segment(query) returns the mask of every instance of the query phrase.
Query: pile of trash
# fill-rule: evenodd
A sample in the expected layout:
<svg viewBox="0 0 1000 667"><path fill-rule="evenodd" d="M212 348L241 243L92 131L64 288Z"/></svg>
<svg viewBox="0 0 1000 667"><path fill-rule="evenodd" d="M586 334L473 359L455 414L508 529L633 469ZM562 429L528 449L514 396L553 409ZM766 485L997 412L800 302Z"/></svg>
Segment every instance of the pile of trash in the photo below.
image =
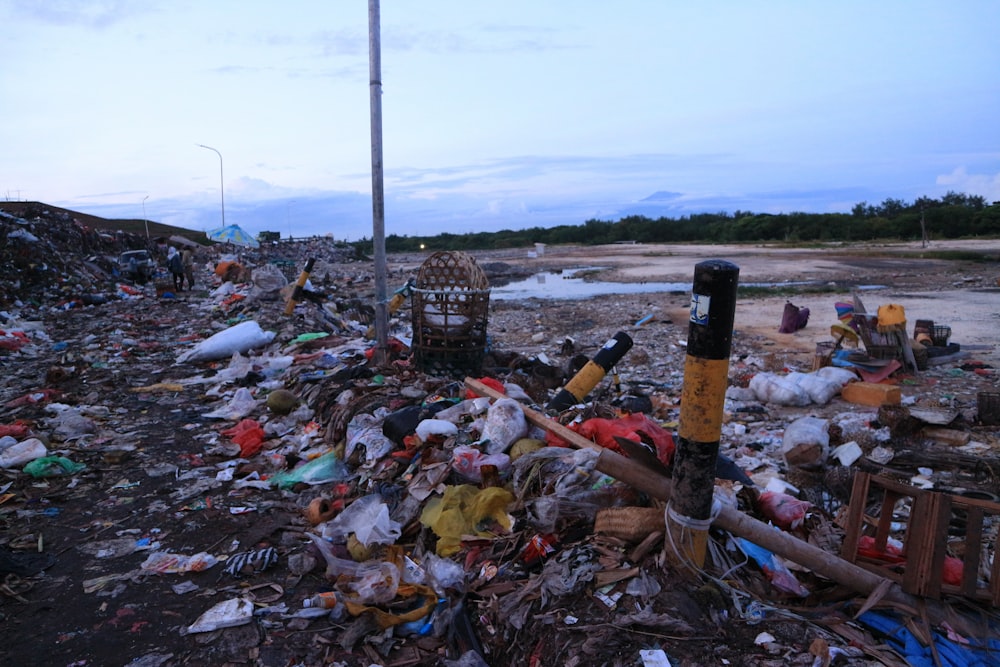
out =
<svg viewBox="0 0 1000 667"><path fill-rule="evenodd" d="M734 351L717 467L717 507L704 563L678 562L670 546L670 484L683 379L684 345L637 346L586 397L562 411L546 405L613 336L601 329L562 339L552 352L526 355L502 348L500 331L518 327L514 311L493 312L495 332L480 372L467 378L428 375L412 362L407 308L395 310L384 364L371 337L372 274L332 243L316 241L277 258L265 251L205 262L193 292L165 296L151 286L122 286L111 273L85 270L82 257L68 257L25 299L12 281L3 321L5 382L0 394L0 556L4 663L27 664L45 643L51 664L255 665L838 664L998 664L1000 627L992 604L972 595L924 599L905 590L893 571L844 580L859 564L841 560L855 472L981 499L983 556L976 575L952 574L986 592L997 588L994 555L1000 508L995 506L1000 453L996 430L962 409L862 387L876 402L845 401L844 391L868 384L848 368L775 369L746 351ZM239 261L245 282L224 281L214 270L219 261ZM66 308L67 286L108 297ZM866 547L871 561L890 557L891 541ZM316 259L305 291L292 284L309 259ZM682 340L685 331L665 322L659 339ZM967 436L940 451L942 431ZM971 373L970 380L989 390L993 376ZM911 622L910 604L924 605L923 622Z"/></svg>

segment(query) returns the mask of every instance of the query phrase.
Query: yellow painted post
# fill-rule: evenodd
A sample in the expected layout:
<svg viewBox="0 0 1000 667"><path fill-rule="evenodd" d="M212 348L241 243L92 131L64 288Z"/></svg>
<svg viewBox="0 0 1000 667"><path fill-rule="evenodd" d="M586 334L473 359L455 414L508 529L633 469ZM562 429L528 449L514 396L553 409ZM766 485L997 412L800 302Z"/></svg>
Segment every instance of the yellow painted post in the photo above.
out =
<svg viewBox="0 0 1000 667"><path fill-rule="evenodd" d="M739 269L736 265L724 260L707 260L696 265L694 276L677 445L673 466L672 478L675 492L667 510L666 533L667 554L676 565L700 568L704 565L708 533L712 518L713 495L730 355Z"/></svg>
<svg viewBox="0 0 1000 667"><path fill-rule="evenodd" d="M291 316L298 301L301 300L302 291L314 266L315 258L308 259L305 267L298 279L293 292L286 305L284 313L287 316Z"/></svg>
<svg viewBox="0 0 1000 667"><path fill-rule="evenodd" d="M549 402L546 408L556 411L562 411L573 405L583 402L588 394L628 351L634 345L632 340L625 332L617 332L612 338L608 340L598 353L581 368L567 384Z"/></svg>

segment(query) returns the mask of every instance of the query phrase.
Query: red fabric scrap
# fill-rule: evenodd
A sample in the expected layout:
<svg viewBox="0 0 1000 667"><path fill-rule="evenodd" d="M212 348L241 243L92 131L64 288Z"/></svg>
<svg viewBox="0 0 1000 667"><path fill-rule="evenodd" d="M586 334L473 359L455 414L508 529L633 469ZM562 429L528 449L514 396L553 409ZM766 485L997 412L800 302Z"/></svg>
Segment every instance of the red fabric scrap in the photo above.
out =
<svg viewBox="0 0 1000 667"><path fill-rule="evenodd" d="M592 418L581 423L571 424L567 427L582 436L608 449L627 456L615 440L615 436L642 443L650 443L655 447L657 459L667 467L671 464L675 449L675 445L671 434L654 420L644 413L634 413L617 419ZM546 436L547 444L553 446L567 446L566 442L550 431Z"/></svg>
<svg viewBox="0 0 1000 667"><path fill-rule="evenodd" d="M256 420L250 419L244 419L233 427L222 431L222 434L230 437L232 441L241 446L240 456L243 458L248 458L256 454L261 450L265 434L261 426Z"/></svg>

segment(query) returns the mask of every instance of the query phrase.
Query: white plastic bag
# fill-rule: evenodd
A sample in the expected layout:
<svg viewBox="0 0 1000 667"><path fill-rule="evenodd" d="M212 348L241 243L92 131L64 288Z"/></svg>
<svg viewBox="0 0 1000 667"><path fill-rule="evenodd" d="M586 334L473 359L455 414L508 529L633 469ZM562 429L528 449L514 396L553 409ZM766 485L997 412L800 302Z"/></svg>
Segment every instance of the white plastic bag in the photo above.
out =
<svg viewBox="0 0 1000 667"><path fill-rule="evenodd" d="M234 598L216 604L200 616L192 625L182 629L182 634L188 634L210 632L218 629L239 626L248 623L253 619L254 605L248 598Z"/></svg>
<svg viewBox="0 0 1000 667"><path fill-rule="evenodd" d="M252 281L255 288L264 294L275 294L285 287L289 282L279 268L271 263L254 268L252 275Z"/></svg>
<svg viewBox="0 0 1000 667"><path fill-rule="evenodd" d="M783 435L782 454L790 465L806 468L817 467L825 463L829 455L829 445L828 420L814 417L803 417L796 420L787 426Z"/></svg>
<svg viewBox="0 0 1000 667"><path fill-rule="evenodd" d="M244 418L256 410L258 402L253 396L250 390L245 387L240 387L234 394L229 403L210 412L204 413L204 417L208 418L230 420L236 421Z"/></svg>
<svg viewBox="0 0 1000 667"><path fill-rule="evenodd" d="M794 382L789 380L785 377L769 373L758 373L749 381L749 387L754 393L760 402L789 406L804 407L811 404L812 400L808 393Z"/></svg>
<svg viewBox="0 0 1000 667"><path fill-rule="evenodd" d="M809 396L812 402L821 405L827 404L835 396L840 392L841 386L835 382L826 379L814 373L789 373L786 377L788 381L792 382L803 389Z"/></svg>
<svg viewBox="0 0 1000 667"><path fill-rule="evenodd" d="M374 414L362 413L355 415L348 424L346 431L346 444L344 456L344 460L351 460L356 449L360 446L364 448L365 460L361 467L370 468L387 456L396 448L395 443L382 433L382 425L389 412L388 408L378 408Z"/></svg>
<svg viewBox="0 0 1000 667"><path fill-rule="evenodd" d="M202 341L193 348L181 354L177 359L176 363L199 362L231 357L236 352L244 353L270 343L275 337L275 332L264 332L257 322L248 320L221 331Z"/></svg>
<svg viewBox="0 0 1000 667"><path fill-rule="evenodd" d="M177 573L200 572L211 568L219 562L216 557L206 552L200 552L191 556L187 556L166 552L155 552L150 554L140 567L144 571L159 574Z"/></svg>
<svg viewBox="0 0 1000 667"><path fill-rule="evenodd" d="M346 541L351 533L355 534L357 540L367 547L373 544L393 544L401 535L401 525L389 517L388 507L377 493L360 498L352 503L333 519L325 525L322 536L333 541Z"/></svg>
<svg viewBox="0 0 1000 667"><path fill-rule="evenodd" d="M858 379L858 376L853 369L828 366L819 369L815 373L818 377L837 383L841 388L850 382Z"/></svg>
<svg viewBox="0 0 1000 667"><path fill-rule="evenodd" d="M456 424L443 419L423 419L416 427L415 432L421 441L425 442L432 436L448 437L457 435L458 431Z"/></svg>
<svg viewBox="0 0 1000 667"><path fill-rule="evenodd" d="M508 450L513 443L527 435L528 427L525 416L520 404L516 400L509 398L504 398L496 401L488 410L480 441L487 454L499 454Z"/></svg>
<svg viewBox="0 0 1000 667"><path fill-rule="evenodd" d="M473 446L461 445L454 448L452 452L452 465L454 470L470 481L478 483L482 481L481 469L483 465L491 465L496 467L501 474L510 468L510 457L506 454L501 454L484 455L482 451Z"/></svg>
<svg viewBox="0 0 1000 667"><path fill-rule="evenodd" d="M19 467L39 458L46 456L48 451L44 443L40 440L36 438L30 438L5 448L0 454L0 467L5 468Z"/></svg>

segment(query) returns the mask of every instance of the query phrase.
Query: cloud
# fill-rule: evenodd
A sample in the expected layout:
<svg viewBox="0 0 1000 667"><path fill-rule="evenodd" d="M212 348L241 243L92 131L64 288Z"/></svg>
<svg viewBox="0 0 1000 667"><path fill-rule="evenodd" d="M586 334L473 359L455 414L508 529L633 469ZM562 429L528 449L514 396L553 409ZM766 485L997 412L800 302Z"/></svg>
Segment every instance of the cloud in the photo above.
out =
<svg viewBox="0 0 1000 667"><path fill-rule="evenodd" d="M937 175L936 184L947 187L951 190L966 194L983 196L988 202L1000 201L1000 173L992 174L968 174L965 166L958 166L950 174Z"/></svg>
<svg viewBox="0 0 1000 667"><path fill-rule="evenodd" d="M679 198L683 196L683 193L666 191L658 191L642 199L641 201L646 202L671 201Z"/></svg>
<svg viewBox="0 0 1000 667"><path fill-rule="evenodd" d="M105 28L136 16L148 13L155 8L155 4L141 0L48 0L41 2L34 0L15 0L12 7L15 12L24 18L50 24L64 26L79 25L96 28Z"/></svg>

